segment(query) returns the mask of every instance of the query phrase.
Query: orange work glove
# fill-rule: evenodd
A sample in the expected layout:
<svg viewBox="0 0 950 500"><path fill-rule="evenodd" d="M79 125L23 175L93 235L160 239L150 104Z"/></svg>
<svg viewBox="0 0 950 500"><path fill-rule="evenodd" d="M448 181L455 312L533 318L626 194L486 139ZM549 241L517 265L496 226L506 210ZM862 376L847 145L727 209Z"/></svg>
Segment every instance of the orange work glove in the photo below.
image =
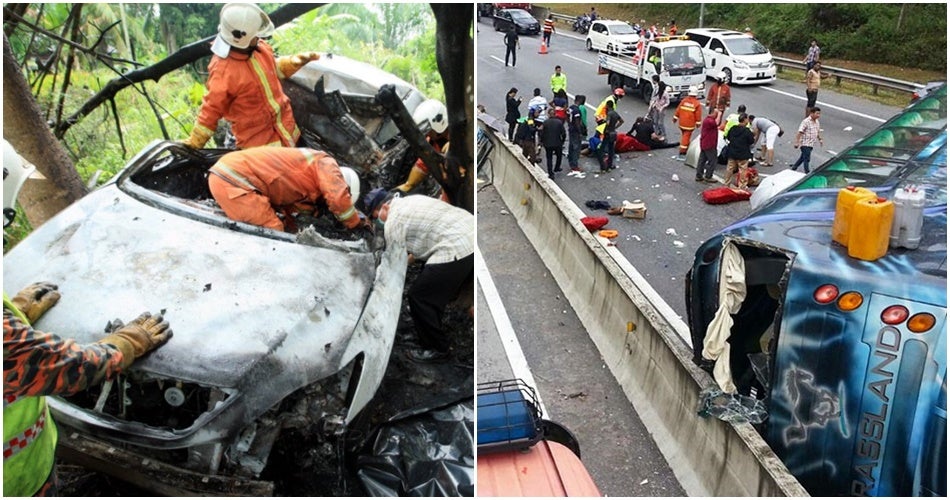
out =
<svg viewBox="0 0 950 500"><path fill-rule="evenodd" d="M38 282L25 287L10 300L27 318L31 324L38 320L44 313L57 303L61 296L57 290L58 285L48 282Z"/></svg>
<svg viewBox="0 0 950 500"><path fill-rule="evenodd" d="M190 137L181 143L193 149L201 149L209 141L213 134L213 131L209 131L204 127L198 124L193 127Z"/></svg>
<svg viewBox="0 0 950 500"><path fill-rule="evenodd" d="M283 78L288 78L295 73L306 64L311 61L317 60L320 58L320 54L316 52L305 52L290 56L285 56L277 59L277 67L279 72Z"/></svg>
<svg viewBox="0 0 950 500"><path fill-rule="evenodd" d="M160 314L154 316L146 312L128 324L120 328L113 333L101 339L96 343L113 345L122 352L123 358L120 369L125 370L137 359L168 341L174 335L168 324Z"/></svg>

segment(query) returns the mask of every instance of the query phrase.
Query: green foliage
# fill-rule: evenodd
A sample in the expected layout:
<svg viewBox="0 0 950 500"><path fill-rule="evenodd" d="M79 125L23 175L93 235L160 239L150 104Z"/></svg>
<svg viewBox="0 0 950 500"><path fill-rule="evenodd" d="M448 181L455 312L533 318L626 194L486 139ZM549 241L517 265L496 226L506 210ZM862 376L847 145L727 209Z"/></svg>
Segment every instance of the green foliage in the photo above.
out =
<svg viewBox="0 0 950 500"><path fill-rule="evenodd" d="M827 4L801 3L732 3L704 3L703 26L741 30L750 26L758 39L773 51L805 55L811 38L818 39L824 59L843 59L873 63L886 63L904 67L947 73L947 3L849 3ZM644 19L648 24L656 23L659 28L675 18L680 31L699 25L700 3L679 4L630 3L626 4L597 4L602 16L620 19L633 23ZM562 14L576 15L589 11L590 4L540 4Z"/></svg>
<svg viewBox="0 0 950 500"><path fill-rule="evenodd" d="M445 100L435 57L435 19L427 4L331 4L309 12L278 31L271 41L280 55L315 50L343 55L378 66L415 85L429 97ZM133 155L150 142L160 139L182 140L189 134L205 92L204 77L192 70L204 71L205 62L164 75L159 83L149 81L120 91L115 98L116 121L111 102L100 106L70 129L63 142L84 182L100 171L97 184L105 183L119 171ZM80 43L88 47L101 38L98 50L122 59L134 59L144 65L156 63L180 47L212 35L216 32L221 4L190 3L113 3L109 4L83 4ZM16 60L24 62L25 74L45 118L55 120L55 110L60 99L66 52L56 40L21 27L10 34L9 41ZM68 117L120 73L134 68L123 65L110 69L94 57L76 52L77 58L64 99L62 120ZM31 4L25 15L26 19L57 35L63 35L72 4ZM39 72L55 51L59 51L57 70L41 78ZM260 4L265 11L272 13L280 4ZM159 120L165 124L167 138L163 134Z"/></svg>

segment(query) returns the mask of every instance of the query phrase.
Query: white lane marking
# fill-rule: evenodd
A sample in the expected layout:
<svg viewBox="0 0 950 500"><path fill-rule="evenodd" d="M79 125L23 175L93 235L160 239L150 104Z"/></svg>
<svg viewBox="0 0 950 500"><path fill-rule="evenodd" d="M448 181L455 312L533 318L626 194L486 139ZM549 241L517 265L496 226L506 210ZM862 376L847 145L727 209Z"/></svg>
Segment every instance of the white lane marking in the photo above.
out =
<svg viewBox="0 0 950 500"><path fill-rule="evenodd" d="M881 123L885 123L886 119L883 119L836 106L826 103L816 101L816 104L823 108L828 108L837 110ZM807 101L806 98L793 94L764 86L761 86L762 89L787 96L798 100Z"/></svg>
<svg viewBox="0 0 950 500"><path fill-rule="evenodd" d="M562 54L564 57L572 59L581 62L585 64L591 65L595 64L593 62L576 57L565 53L566 54Z"/></svg>
<svg viewBox="0 0 950 500"><path fill-rule="evenodd" d="M547 415L540 393L512 326L506 310L477 245L475 251L476 274L479 286L480 286L506 353L514 378L519 378L535 390L538 400L539 409L543 418Z"/></svg>
<svg viewBox="0 0 950 500"><path fill-rule="evenodd" d="M491 54L490 58L495 60L502 64L504 64L504 60L503 60L496 56L492 55Z"/></svg>

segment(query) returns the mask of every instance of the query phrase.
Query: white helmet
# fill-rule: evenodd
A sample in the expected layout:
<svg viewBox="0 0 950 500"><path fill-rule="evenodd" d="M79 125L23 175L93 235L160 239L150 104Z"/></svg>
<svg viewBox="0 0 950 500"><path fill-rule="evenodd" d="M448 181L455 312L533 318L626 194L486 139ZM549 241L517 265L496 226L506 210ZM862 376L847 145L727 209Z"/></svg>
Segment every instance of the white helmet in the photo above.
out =
<svg viewBox="0 0 950 500"><path fill-rule="evenodd" d="M424 131L427 126L432 130L439 134L443 133L448 127L447 112L445 105L434 99L428 99L419 105L413 113L413 118L419 128Z"/></svg>
<svg viewBox="0 0 950 500"><path fill-rule="evenodd" d="M18 194L23 184L31 174L35 171L35 167L24 160L4 138L3 143L3 203L4 227L8 226L13 220L15 216L15 206Z"/></svg>
<svg viewBox="0 0 950 500"><path fill-rule="evenodd" d="M232 3L224 5L220 13L219 36L228 44L236 48L243 49L247 48L254 37L266 37L271 35L275 28L268 15L255 4L241 3Z"/></svg>
<svg viewBox="0 0 950 500"><path fill-rule="evenodd" d="M691 96L698 96L699 93L698 86L694 85L691 85L688 90L688 95Z"/></svg>
<svg viewBox="0 0 950 500"><path fill-rule="evenodd" d="M345 181L349 188L351 197L351 202L355 205L359 198L360 194L360 180L358 174L351 168L342 166L338 168L341 172Z"/></svg>

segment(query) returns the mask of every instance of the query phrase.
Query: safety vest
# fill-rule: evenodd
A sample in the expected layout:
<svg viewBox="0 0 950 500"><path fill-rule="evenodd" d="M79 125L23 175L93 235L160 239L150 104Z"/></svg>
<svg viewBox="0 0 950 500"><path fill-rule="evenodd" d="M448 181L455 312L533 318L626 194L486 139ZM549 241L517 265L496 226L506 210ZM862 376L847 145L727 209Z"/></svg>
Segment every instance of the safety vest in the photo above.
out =
<svg viewBox="0 0 950 500"><path fill-rule="evenodd" d="M597 108L595 114L595 120L599 123L602 121L606 120L607 111L606 107L607 101L613 102L615 110L616 108L616 97L612 94L604 99Z"/></svg>
<svg viewBox="0 0 950 500"><path fill-rule="evenodd" d="M3 424L4 443L3 448L3 496L31 497L44 485L54 466L57 431L52 419L44 396L15 399L4 399ZM15 307L4 291L2 304L28 325L27 317Z"/></svg>

